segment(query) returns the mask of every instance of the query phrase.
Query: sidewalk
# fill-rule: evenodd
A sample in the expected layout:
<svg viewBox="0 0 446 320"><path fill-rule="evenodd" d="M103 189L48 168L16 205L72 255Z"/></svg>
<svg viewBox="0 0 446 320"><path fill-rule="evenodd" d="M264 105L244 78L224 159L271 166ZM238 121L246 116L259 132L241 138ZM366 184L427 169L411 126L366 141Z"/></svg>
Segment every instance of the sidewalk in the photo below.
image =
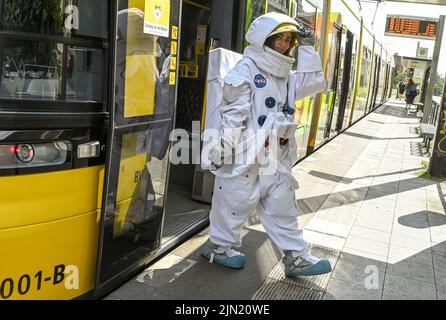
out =
<svg viewBox="0 0 446 320"><path fill-rule="evenodd" d="M281 261L281 254L272 244L261 225L251 220L244 230L243 250L247 255L246 267L238 272L209 263L200 256L200 249L207 239L207 229L200 233L149 267L142 273L109 295L107 299L327 299L446 299L446 184L418 177L416 173L423 169L421 149L421 140L414 129L419 125L416 116L408 113L403 104L392 101L368 116L297 165L293 171L301 186L296 193L302 213L299 220L307 238L312 244L311 253L329 258L334 268L333 272L325 275L294 279L284 278Z"/></svg>

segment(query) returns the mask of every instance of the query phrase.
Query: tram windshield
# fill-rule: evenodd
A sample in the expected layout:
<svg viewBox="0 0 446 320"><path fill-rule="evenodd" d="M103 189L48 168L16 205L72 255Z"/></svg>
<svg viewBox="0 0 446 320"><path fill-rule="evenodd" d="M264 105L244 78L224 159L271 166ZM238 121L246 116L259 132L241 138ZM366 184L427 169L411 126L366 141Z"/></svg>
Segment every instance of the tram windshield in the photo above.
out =
<svg viewBox="0 0 446 320"><path fill-rule="evenodd" d="M60 0L0 0L0 74L1 78L0 99L61 101L76 102L104 102L105 75L104 68L106 62L105 49L107 45L108 13L108 0L76 0L72 1Z"/></svg>

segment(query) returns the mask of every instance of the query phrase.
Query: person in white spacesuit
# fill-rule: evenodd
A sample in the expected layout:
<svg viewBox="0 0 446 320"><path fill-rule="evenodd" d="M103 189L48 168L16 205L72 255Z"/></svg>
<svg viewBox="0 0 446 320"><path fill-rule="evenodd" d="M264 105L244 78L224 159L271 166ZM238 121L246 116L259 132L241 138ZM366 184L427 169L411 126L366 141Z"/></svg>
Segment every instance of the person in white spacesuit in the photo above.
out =
<svg viewBox="0 0 446 320"><path fill-rule="evenodd" d="M221 106L222 128L226 132L221 135L221 142L214 145L207 155L211 163L215 164L213 172L216 176L210 216L209 240L202 253L210 262L237 269L244 268L246 255L233 249L241 246L241 229L251 213L255 211L268 234L277 247L284 252L283 262L286 276L306 276L331 272L330 262L307 254L309 243L303 239L303 231L298 229L298 217L299 211L295 199L295 190L298 185L290 170L297 160L297 151L295 137L296 124L293 117L295 100L318 93L325 89L326 84L319 56L310 45L297 45L297 70L291 70L295 60L292 56L303 30L297 22L288 16L277 13L267 13L254 20L250 26L245 38L250 44L244 51L242 59L224 77L223 98L224 102ZM266 154L275 142L277 146L275 170L264 170L270 163L266 164L256 160L252 162L252 148L243 148L246 157L243 163L231 162L232 156L227 150L234 150L254 136L258 137L261 132L266 134L266 138L261 141L262 152Z"/></svg>

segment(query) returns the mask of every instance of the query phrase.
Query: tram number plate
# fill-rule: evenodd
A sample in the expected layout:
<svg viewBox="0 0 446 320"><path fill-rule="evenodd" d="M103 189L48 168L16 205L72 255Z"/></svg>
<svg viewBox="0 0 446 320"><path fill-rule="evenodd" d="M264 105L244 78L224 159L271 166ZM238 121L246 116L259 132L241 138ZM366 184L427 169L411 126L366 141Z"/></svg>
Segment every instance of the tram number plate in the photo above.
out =
<svg viewBox="0 0 446 320"><path fill-rule="evenodd" d="M26 295L30 290L34 290L39 291L46 285L57 285L63 281L65 277L64 270L65 272L65 264L62 264L54 266L52 274L47 276L40 270L36 273L34 275L24 274L17 278L13 278L9 277L4 279L0 278L0 299L7 299L11 297L16 292L20 295Z"/></svg>

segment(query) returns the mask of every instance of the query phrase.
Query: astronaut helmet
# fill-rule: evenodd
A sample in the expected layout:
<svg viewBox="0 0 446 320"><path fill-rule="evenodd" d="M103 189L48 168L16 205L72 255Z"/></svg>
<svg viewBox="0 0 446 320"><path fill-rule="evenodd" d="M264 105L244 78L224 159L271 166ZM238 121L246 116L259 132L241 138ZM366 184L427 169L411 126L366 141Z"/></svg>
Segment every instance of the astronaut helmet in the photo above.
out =
<svg viewBox="0 0 446 320"><path fill-rule="evenodd" d="M264 46L274 49L272 45L277 38L281 38L287 42L288 42L289 47L286 51L281 53L288 56L291 56L295 47L298 43L301 33L302 26L293 18L284 14L274 12L270 12L260 16L253 21L248 29L246 36L247 42L256 47L259 52L261 52Z"/></svg>

